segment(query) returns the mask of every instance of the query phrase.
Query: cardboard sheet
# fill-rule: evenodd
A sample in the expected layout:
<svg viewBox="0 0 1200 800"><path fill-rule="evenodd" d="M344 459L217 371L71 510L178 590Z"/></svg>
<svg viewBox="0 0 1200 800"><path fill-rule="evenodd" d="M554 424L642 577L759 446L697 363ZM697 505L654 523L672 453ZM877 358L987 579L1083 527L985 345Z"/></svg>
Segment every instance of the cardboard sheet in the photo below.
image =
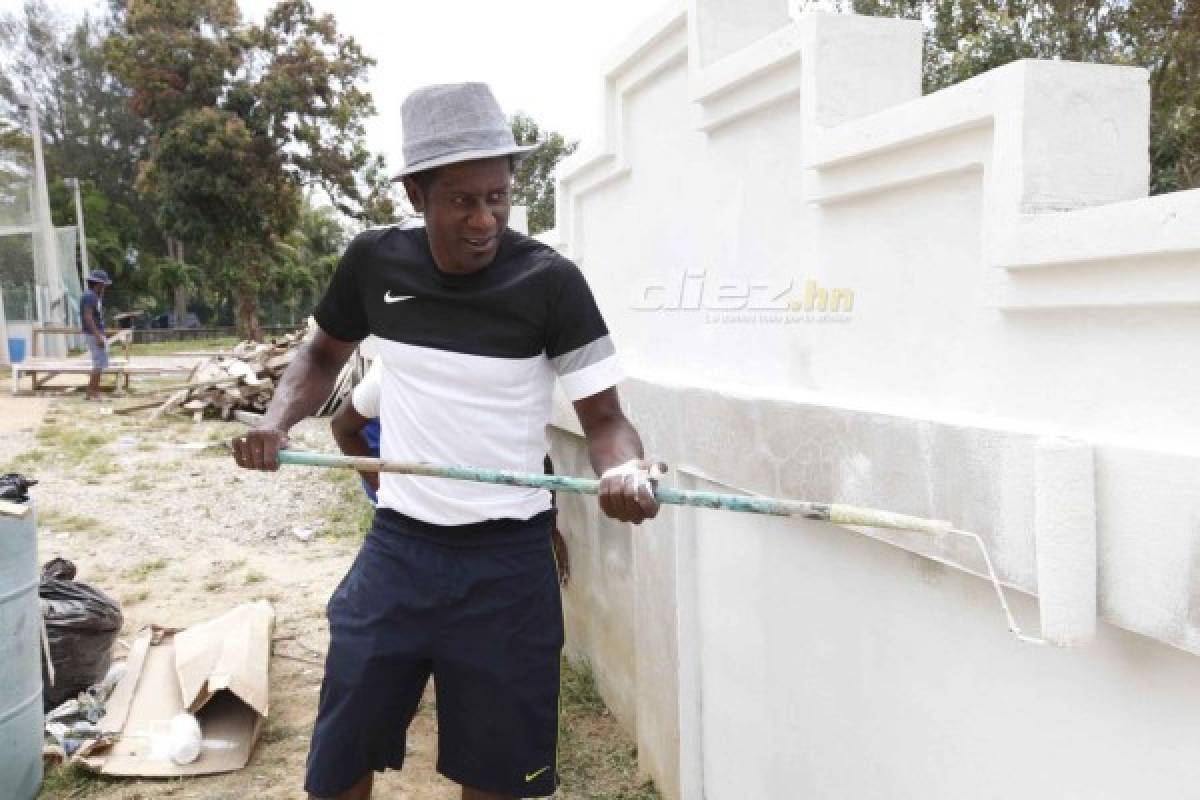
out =
<svg viewBox="0 0 1200 800"><path fill-rule="evenodd" d="M235 771L247 765L268 713L269 667L274 611L267 602L241 605L212 620L179 632L160 628L144 628L134 641L127 663L127 672L115 689L99 727L121 734L111 750L86 759L86 766L103 774L118 776L170 777ZM198 761L181 766L164 757L155 739L166 733L171 718L186 709L197 716L205 742Z"/></svg>

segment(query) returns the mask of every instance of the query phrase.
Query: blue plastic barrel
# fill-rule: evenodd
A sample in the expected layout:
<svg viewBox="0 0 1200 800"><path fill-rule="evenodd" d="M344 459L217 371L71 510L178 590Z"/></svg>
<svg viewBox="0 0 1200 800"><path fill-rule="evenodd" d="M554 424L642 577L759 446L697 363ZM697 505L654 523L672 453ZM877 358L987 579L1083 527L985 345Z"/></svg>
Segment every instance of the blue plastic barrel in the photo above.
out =
<svg viewBox="0 0 1200 800"><path fill-rule="evenodd" d="M9 361L14 364L23 362L26 355L26 342L24 338L18 337L9 337L7 341L8 347Z"/></svg>
<svg viewBox="0 0 1200 800"><path fill-rule="evenodd" d="M22 516L13 516L0 511L0 668L0 795L15 800L30 800L37 795L42 779L42 735L43 731L42 682L40 655L41 611L39 603L35 513L31 502L28 512Z"/></svg>

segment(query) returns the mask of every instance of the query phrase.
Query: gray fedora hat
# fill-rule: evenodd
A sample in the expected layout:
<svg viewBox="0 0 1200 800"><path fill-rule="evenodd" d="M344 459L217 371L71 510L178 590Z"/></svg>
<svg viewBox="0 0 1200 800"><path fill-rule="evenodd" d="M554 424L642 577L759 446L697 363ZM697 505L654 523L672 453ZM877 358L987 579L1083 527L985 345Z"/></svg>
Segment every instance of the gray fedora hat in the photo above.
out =
<svg viewBox="0 0 1200 800"><path fill-rule="evenodd" d="M537 146L520 146L515 143L508 121L489 87L483 83L461 83L429 86L416 90L405 99L402 110L404 168L394 176L393 180L422 171L459 162L504 156L524 157Z"/></svg>

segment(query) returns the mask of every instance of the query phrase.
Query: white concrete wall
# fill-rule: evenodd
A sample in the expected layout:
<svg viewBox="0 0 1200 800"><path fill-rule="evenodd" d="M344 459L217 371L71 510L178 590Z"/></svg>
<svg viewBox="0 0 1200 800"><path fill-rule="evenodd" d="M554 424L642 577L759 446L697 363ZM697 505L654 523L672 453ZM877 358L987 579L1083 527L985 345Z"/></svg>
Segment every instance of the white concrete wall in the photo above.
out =
<svg viewBox="0 0 1200 800"><path fill-rule="evenodd" d="M977 554L956 541L706 512L670 512L639 531L601 523L582 502L563 506L577 574L567 599L571 650L590 659L613 710L637 735L643 765L672 797L1183 797L1195 794L1200 762L1184 755L1200 743L1200 516L1200 358L1200 190L1146 198L1149 85L1142 69L1054 62L1017 62L929 96L919 96L920 24L818 14L787 20L785 0L693 1L669 6L620 49L605 77L605 129L559 170L558 229L545 236L582 265L601 303L631 377L622 395L652 454L676 465L679 480L794 498L846 502L950 520L983 536L1025 626L1037 632L1034 445L1040 435L1069 435L1094 446L1100 634L1089 647L1062 652L1020 644L1008 633ZM580 474L588 464L565 406L554 439L556 459ZM811 287L853 291L853 310L838 315L804 310Z"/></svg>

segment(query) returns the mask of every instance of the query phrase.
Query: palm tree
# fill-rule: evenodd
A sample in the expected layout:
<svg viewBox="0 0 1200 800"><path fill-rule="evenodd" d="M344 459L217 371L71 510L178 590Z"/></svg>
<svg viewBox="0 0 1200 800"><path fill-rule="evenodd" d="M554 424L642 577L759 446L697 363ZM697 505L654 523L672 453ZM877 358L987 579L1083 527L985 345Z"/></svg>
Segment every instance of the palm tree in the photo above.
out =
<svg viewBox="0 0 1200 800"><path fill-rule="evenodd" d="M310 244L303 230L295 229L282 239L277 239L274 243L274 255L267 278L267 284L278 296L289 311L289 324L294 325L301 300L314 294L317 288L317 280L313 273L313 255L310 250Z"/></svg>
<svg viewBox="0 0 1200 800"><path fill-rule="evenodd" d="M183 318L186 313L186 303L180 302L182 298L186 298L186 293L198 290L204 281L204 271L199 267L174 258L157 258L150 263L150 272L147 282L152 291L163 297L175 299L175 325L179 328L183 323Z"/></svg>

